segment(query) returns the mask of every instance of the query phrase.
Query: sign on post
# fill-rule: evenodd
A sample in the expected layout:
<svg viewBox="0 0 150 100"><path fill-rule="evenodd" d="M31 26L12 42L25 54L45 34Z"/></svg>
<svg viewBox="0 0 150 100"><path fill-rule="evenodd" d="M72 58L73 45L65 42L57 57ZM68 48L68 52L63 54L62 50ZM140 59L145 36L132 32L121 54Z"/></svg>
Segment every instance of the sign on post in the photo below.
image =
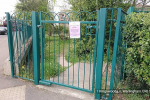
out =
<svg viewBox="0 0 150 100"><path fill-rule="evenodd" d="M69 22L69 28L70 34L70 38L80 38L80 22L78 21L72 21L74 22Z"/></svg>

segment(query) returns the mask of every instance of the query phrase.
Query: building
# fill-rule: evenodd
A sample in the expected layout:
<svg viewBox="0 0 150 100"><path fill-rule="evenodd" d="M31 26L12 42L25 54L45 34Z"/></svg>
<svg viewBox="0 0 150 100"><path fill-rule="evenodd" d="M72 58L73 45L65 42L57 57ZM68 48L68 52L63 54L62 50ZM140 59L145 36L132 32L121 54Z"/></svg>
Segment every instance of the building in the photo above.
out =
<svg viewBox="0 0 150 100"><path fill-rule="evenodd" d="M59 15L59 20L62 21L69 21L68 15L65 14L68 12L70 11L68 10L64 10L60 12ZM69 27L69 25L67 24L64 25L67 27ZM67 12L65 13L62 12ZM61 25L63 25L62 23Z"/></svg>
<svg viewBox="0 0 150 100"><path fill-rule="evenodd" d="M65 13L59 13L59 20L62 21L69 21L69 20Z"/></svg>

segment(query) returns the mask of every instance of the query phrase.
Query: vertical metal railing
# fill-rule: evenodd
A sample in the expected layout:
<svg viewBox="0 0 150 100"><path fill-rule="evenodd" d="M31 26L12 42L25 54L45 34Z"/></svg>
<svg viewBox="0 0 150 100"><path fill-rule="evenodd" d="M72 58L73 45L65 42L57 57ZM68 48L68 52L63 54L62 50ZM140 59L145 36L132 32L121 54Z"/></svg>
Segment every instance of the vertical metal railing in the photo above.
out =
<svg viewBox="0 0 150 100"><path fill-rule="evenodd" d="M7 18L8 37L8 41L12 41L8 43L9 47L10 55L10 61L11 65L12 77L17 77L33 81L33 76L33 72L30 71L30 69L33 69L31 62L32 58L30 58L30 57L32 53L30 53L32 48L32 29L30 24L31 24L30 14L24 12L20 13L14 13L11 15L8 13L6 13L8 17ZM23 13L25 13L26 17L27 18L23 20L22 17L21 19ZM32 77L30 77L31 75Z"/></svg>
<svg viewBox="0 0 150 100"><path fill-rule="evenodd" d="M88 21L88 16L87 18L87 22L86 20L82 21L82 19L80 22L81 26L85 32L81 31L80 38L81 39L71 39L69 34L67 38L67 33L71 34L69 33L71 32L65 31L69 28L67 26L71 20L70 15L70 13L66 13L66 17L68 14L68 17L69 21L55 21L55 16L59 15L56 12L50 20L49 17L49 13L53 13L51 12L48 13L40 12L42 18L40 18L41 34L41 38L40 36L41 42L41 77L40 84L46 84L51 83L69 87L89 92L94 92L94 84L96 83L91 81L95 81L95 74L95 66L96 64L92 64L94 65L93 67L91 63L96 63L96 58L94 58L97 46L97 42L94 41L97 37L97 30L96 32L97 21L93 21L94 17L93 17L92 21ZM78 15L80 17L81 11L80 13L74 12L77 14L74 20L76 21ZM89 16L92 16L92 13L84 11L81 13L89 13ZM86 44L81 44L82 42L83 40ZM84 34L85 39L81 36L84 36L81 34ZM86 27L90 24L90 28ZM58 29L57 30L54 28L58 27ZM90 45L88 49L86 48ZM85 51L80 51L83 49ZM87 57L88 53L90 55ZM86 59L89 57L89 60ZM48 17L47 21L46 17ZM76 51L79 50L79 52ZM62 64L59 63L62 62ZM67 62L67 64L64 63ZM72 65L69 64L72 63ZM92 27L95 26L94 28ZM89 45L87 44L90 43ZM86 65L89 64L88 66Z"/></svg>
<svg viewBox="0 0 150 100"><path fill-rule="evenodd" d="M116 29L115 36L114 46L113 55L112 66L111 75L110 86L110 90L113 90L113 84L114 76L114 72L116 64L116 57L117 53L118 49L117 51L118 47L118 43L120 30L121 14L121 8L118 8L117 21ZM112 97L112 93L110 93L109 98L110 100Z"/></svg>
<svg viewBox="0 0 150 100"><path fill-rule="evenodd" d="M98 99L107 99L111 100L112 98L113 93L113 89L116 89L117 84L119 83L123 76L123 73L124 55L121 50L123 50L124 46L122 43L122 28L124 24L124 18L126 14L121 8L110 8L106 9L102 8L99 10L103 13L100 14L99 28L97 50L97 57L96 74L96 78L95 85L96 83L95 90L95 98ZM106 34L105 32L106 30ZM103 74L102 72L103 70ZM112 45L113 44L115 45ZM103 56L104 55L106 56Z"/></svg>
<svg viewBox="0 0 150 100"><path fill-rule="evenodd" d="M99 28L98 37L97 52L97 58L96 73L96 79L95 94L95 99L100 99L100 95L102 94L98 93L99 90L101 90L101 86L102 82L101 83L102 79L102 75L103 61L104 49L105 35L106 20L107 18L107 9L105 8L101 8L100 11L99 27L97 28Z"/></svg>
<svg viewBox="0 0 150 100"><path fill-rule="evenodd" d="M32 22L33 36L33 49L34 53L33 51L34 55L33 59L34 65L34 84L37 85L39 84L40 76L40 53L39 38L39 31L38 24L39 26L38 12L32 12Z"/></svg>
<svg viewBox="0 0 150 100"><path fill-rule="evenodd" d="M12 31L12 26L10 20L10 14L8 13L6 13L7 17L7 25L8 39L9 52L10 58L11 72L11 76L14 77L14 72L13 59L14 53L13 44Z"/></svg>
<svg viewBox="0 0 150 100"><path fill-rule="evenodd" d="M81 17L84 11L79 13L73 12L77 14L74 20L75 22L78 15L81 26L80 30L81 34L80 39L71 39L69 34L68 38L66 32L67 26L71 20L71 13L66 13L65 17L68 16L68 21L55 21L55 17L59 15L54 12L54 17L49 16L49 13L40 12L40 22L39 24L38 12L32 12L32 21L31 18L29 24L26 14L26 19L20 19L15 17L15 20L10 18L10 13L5 13L7 14L8 34L9 50L11 65L11 71L12 77L17 77L34 81L35 85L41 84L50 85L51 83L68 87L88 92L93 93L95 92L95 99L107 99L111 99L113 94L111 93L106 93L102 94L99 90L110 88L110 90L114 90L114 83L115 85L122 79L123 73L123 64L124 60L123 56L117 48L122 47L122 40L121 29L123 21L124 16L122 9L120 8L109 9L105 8L101 8L101 9L97 11L97 17L95 22L92 13L86 12L93 17L91 17L92 21L84 20L83 21ZM27 56L21 60L22 56L21 52L23 48L24 54L26 51L25 49L26 45L29 47L29 39L32 38L32 50L33 54L30 59L30 52L29 48L27 49ZM105 54L107 55L106 60L106 68L105 77L103 77L104 59ZM110 68L110 62L109 57L110 59L112 54L109 50L113 48L112 67ZM114 39L114 44L112 48L111 44L113 33L115 29ZM106 34L108 34L108 42L106 48L105 46ZM15 30L16 31L12 32L13 27L13 23L15 23ZM67 66L65 66L65 57L67 57ZM117 17L113 14L117 9ZM62 57L62 66L60 63L60 57ZM20 70L19 71L19 75L16 74L16 70ZM31 58L33 65L29 64ZM111 71L111 76L109 76L109 68ZM120 78L116 82L116 76ZM107 85L109 80L110 82L110 86ZM55 29L57 24L59 29ZM117 68L115 64L120 64ZM108 26L107 27L107 22L110 22ZM48 16L47 20L45 16ZM69 65L71 61L72 65ZM120 74L114 74L118 72ZM40 29L40 35L39 32L39 27ZM120 59L121 61L115 60ZM113 31L112 29L115 27L115 28ZM17 65L15 64L17 60ZM41 62L41 67L39 66ZM18 69L16 67L14 66L18 66ZM105 80L103 84L103 79ZM110 13L107 11L110 10ZM116 23L116 26L113 24ZM104 85L104 88L101 86ZM33 74L31 77L31 73ZM70 34L70 32L67 33ZM110 79L107 78L110 77Z"/></svg>
<svg viewBox="0 0 150 100"><path fill-rule="evenodd" d="M117 84L119 83L123 76L123 71L124 57L124 53L123 55L121 49L122 51L125 47L123 43L122 42L122 28L124 24L124 18L127 13L126 13L120 8L118 8L117 11L117 19L116 23L115 38L114 43L113 54L112 65L111 72L110 87L110 91L111 91L116 88ZM113 95L113 92L110 92L109 94L109 98L107 99L111 100Z"/></svg>

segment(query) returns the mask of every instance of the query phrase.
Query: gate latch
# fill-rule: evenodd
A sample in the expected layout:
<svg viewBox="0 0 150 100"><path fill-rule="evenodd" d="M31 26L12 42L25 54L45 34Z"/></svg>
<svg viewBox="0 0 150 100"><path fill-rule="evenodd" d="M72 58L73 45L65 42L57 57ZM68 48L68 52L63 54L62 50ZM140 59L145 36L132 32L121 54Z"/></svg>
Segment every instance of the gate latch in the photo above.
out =
<svg viewBox="0 0 150 100"><path fill-rule="evenodd" d="M42 25L37 25L38 28L42 27Z"/></svg>
<svg viewBox="0 0 150 100"><path fill-rule="evenodd" d="M96 26L87 26L88 30L90 28L96 28Z"/></svg>

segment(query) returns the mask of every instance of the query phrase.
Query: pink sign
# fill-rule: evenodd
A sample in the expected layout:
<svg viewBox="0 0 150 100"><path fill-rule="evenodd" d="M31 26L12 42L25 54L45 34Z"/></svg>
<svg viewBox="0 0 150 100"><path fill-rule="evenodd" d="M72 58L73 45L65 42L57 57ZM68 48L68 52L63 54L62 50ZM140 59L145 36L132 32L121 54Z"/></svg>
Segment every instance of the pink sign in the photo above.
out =
<svg viewBox="0 0 150 100"><path fill-rule="evenodd" d="M70 38L80 38L80 22L78 21L72 21L74 22L69 22L69 28L70 34Z"/></svg>

